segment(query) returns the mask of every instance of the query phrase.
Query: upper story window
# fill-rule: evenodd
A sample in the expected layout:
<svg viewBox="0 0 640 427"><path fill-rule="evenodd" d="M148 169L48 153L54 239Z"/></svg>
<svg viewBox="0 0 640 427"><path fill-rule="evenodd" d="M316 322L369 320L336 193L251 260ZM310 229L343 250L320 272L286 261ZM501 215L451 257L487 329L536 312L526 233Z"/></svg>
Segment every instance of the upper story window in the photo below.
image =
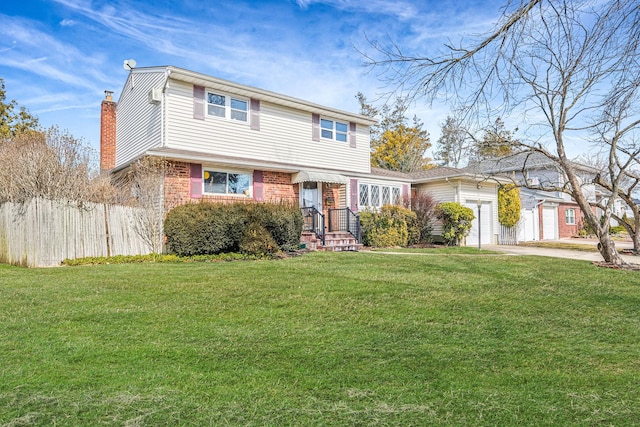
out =
<svg viewBox="0 0 640 427"><path fill-rule="evenodd" d="M248 100L232 97L228 95L211 92L207 92L207 107L208 115L243 122L248 122L248 112L249 104Z"/></svg>
<svg viewBox="0 0 640 427"><path fill-rule="evenodd" d="M348 124L336 121L325 119L323 117L320 121L321 129L321 134L322 138L343 142L347 142Z"/></svg>
<svg viewBox="0 0 640 427"><path fill-rule="evenodd" d="M251 193L251 188L252 174L248 173L241 173L221 171L212 169L204 169L203 174L204 194L241 195L249 196Z"/></svg>

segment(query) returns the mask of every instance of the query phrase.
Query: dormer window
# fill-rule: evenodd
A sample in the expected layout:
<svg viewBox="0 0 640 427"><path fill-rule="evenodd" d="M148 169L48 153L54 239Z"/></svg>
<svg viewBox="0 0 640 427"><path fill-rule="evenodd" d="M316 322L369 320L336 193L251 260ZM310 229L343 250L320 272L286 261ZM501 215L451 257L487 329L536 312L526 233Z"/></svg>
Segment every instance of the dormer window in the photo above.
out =
<svg viewBox="0 0 640 427"><path fill-rule="evenodd" d="M320 120L321 134L321 138L333 140L341 142L347 142L348 124L323 118Z"/></svg>
<svg viewBox="0 0 640 427"><path fill-rule="evenodd" d="M243 122L248 122L248 110L249 104L248 100L232 97L228 95L211 92L207 92L207 111L209 116L224 118L228 120L233 120Z"/></svg>

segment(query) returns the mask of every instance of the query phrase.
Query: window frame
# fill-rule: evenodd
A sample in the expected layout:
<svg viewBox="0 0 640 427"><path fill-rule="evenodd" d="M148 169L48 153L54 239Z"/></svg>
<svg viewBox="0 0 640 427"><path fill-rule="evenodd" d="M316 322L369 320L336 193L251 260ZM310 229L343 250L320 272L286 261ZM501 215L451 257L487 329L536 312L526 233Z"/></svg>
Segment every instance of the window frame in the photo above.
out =
<svg viewBox="0 0 640 427"><path fill-rule="evenodd" d="M575 208L566 208L565 211L565 221L567 225L576 225L576 217ZM571 215L568 214L571 212Z"/></svg>
<svg viewBox="0 0 640 427"><path fill-rule="evenodd" d="M245 170L237 170L220 168L208 166L202 166L202 194L208 196L240 197L245 198L253 198L253 172ZM225 189L225 193L217 192L210 192L206 190L207 186L205 175L208 173L222 173L226 174ZM235 193L229 192L229 174L244 175L248 176L248 184L247 189L240 193Z"/></svg>
<svg viewBox="0 0 640 427"><path fill-rule="evenodd" d="M349 122L345 122L330 118L321 116L319 122L320 135L322 139L334 141L342 143L347 143L349 140ZM331 122L331 128L325 127L323 126L324 122ZM331 132L331 137L324 136L324 132ZM338 124L344 127L344 131L338 128ZM340 135L340 139L338 139L338 135Z"/></svg>
<svg viewBox="0 0 640 427"><path fill-rule="evenodd" d="M360 182L358 188L359 193L358 196L359 205L361 209L370 209L379 210L383 205L402 206L402 185L393 185L377 183ZM389 198L389 203L384 203L385 193ZM366 187L366 197L363 197L363 187ZM373 201L377 201L377 204L372 204Z"/></svg>
<svg viewBox="0 0 640 427"><path fill-rule="evenodd" d="M251 110L250 103L250 99L211 89L206 89L206 95L205 99L206 105L206 117L217 119L221 119L242 124L250 124L250 114ZM224 97L225 101L224 106L220 104L209 103L210 95ZM209 113L209 106L214 106L217 108L224 108L224 116ZM242 102L247 106L245 111L233 107L233 101ZM245 120L232 117L234 112L241 112L245 113Z"/></svg>

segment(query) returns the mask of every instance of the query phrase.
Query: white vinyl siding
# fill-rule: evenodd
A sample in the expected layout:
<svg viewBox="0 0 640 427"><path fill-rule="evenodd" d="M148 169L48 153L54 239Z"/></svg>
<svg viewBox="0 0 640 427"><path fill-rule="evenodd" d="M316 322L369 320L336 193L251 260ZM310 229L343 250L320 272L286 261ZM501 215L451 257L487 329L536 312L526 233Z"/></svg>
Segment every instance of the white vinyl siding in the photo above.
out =
<svg viewBox="0 0 640 427"><path fill-rule="evenodd" d="M162 140L162 113L163 103L149 103L148 93L154 88L162 88L165 80L165 72L147 72L143 73L130 74L117 105L116 136L116 167L128 163L149 149L161 146Z"/></svg>
<svg viewBox="0 0 640 427"><path fill-rule="evenodd" d="M357 126L357 148L353 148L343 142L324 140L320 143L312 140L312 122L311 113L262 101L260 105L260 131L252 130L247 123L222 120L212 117L207 117L203 120L193 120L193 86L183 82L171 80L168 86L165 143L167 148L245 159L287 164L299 168L317 168L320 164L323 168L368 173L370 169L369 156L369 130L367 126Z"/></svg>

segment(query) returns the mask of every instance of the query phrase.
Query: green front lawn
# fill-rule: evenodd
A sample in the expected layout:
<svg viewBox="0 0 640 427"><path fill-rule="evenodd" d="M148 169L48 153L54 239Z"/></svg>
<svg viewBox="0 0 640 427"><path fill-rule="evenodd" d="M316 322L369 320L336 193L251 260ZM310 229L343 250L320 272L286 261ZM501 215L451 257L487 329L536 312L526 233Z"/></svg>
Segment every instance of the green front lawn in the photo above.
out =
<svg viewBox="0 0 640 427"><path fill-rule="evenodd" d="M217 263L112 265L66 268L28 269L0 266L0 426L51 425L194 425L368 425L489 425L493 426L528 425L634 425L640 418L640 273L599 268L585 262L537 257L455 254L409 256L374 253L313 253L300 257L276 261Z"/></svg>

